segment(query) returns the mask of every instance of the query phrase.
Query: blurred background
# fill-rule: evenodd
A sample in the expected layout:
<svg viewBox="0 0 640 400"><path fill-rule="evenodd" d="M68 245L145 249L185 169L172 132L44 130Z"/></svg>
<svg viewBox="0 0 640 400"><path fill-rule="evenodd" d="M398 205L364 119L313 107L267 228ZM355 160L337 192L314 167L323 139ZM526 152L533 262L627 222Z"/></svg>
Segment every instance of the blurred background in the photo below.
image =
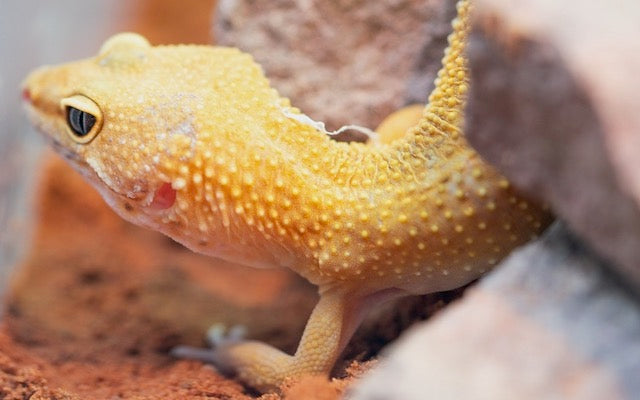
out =
<svg viewBox="0 0 640 400"><path fill-rule="evenodd" d="M22 109L20 94L20 84L30 70L41 65L59 63L93 55L105 39L114 33L125 30L136 31L148 37L152 43L211 43L210 25L215 0L184 1L166 0L86 0L82 1L62 0L51 1L33 0L2 0L0 4L0 297L4 293L13 267L22 255L30 233L34 180L37 176L39 160L44 149L41 138L30 126Z"/></svg>

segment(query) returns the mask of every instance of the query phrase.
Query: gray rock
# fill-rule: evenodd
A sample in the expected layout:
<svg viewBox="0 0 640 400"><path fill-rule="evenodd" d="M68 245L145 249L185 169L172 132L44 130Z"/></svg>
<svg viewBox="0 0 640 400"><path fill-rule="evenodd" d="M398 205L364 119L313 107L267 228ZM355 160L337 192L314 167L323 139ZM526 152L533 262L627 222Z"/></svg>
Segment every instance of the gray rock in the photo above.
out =
<svg viewBox="0 0 640 400"><path fill-rule="evenodd" d="M612 265L640 294L640 171L640 48L637 38L640 34L640 4L632 0L625 0L613 7L605 0L570 1L522 0L515 6L509 0L477 0L476 21L469 52L472 81L468 112L467 136L469 140L487 160L494 164L517 185L528 190L549 203L555 212L568 222L569 226L606 258L612 261Z"/></svg>
<svg viewBox="0 0 640 400"><path fill-rule="evenodd" d="M442 0L399 0L380 2L356 0L327 1L323 2L276 0L220 0L216 14L215 37L219 44L236 46L252 54L264 68L273 85L295 105L314 119L326 122L331 131L348 124L357 124L374 128L388 114L409 102L425 102L441 60L452 18L455 13L454 2Z"/></svg>
<svg viewBox="0 0 640 400"><path fill-rule="evenodd" d="M349 398L354 400L417 399L434 398L445 399L634 399L640 394L640 310L638 302L609 274L603 262L561 226L554 226L542 240L515 253L460 301L431 321L411 331L389 350L389 357L356 387Z"/></svg>

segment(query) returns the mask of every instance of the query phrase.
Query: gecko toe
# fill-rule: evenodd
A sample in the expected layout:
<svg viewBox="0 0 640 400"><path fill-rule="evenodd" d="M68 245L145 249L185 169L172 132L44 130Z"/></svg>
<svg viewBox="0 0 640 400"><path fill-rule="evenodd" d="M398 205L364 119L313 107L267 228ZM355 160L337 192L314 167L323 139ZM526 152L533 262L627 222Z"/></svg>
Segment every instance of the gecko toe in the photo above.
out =
<svg viewBox="0 0 640 400"><path fill-rule="evenodd" d="M215 350L208 348L200 348L191 346L181 345L177 346L170 350L170 355L176 358L182 359L195 360L201 361L207 363L215 364L216 362Z"/></svg>
<svg viewBox="0 0 640 400"><path fill-rule="evenodd" d="M213 324L208 330L206 334L206 338L209 345L214 348L218 348L235 344L241 342L246 338L247 330L245 326L241 325L235 325L228 329L224 324Z"/></svg>

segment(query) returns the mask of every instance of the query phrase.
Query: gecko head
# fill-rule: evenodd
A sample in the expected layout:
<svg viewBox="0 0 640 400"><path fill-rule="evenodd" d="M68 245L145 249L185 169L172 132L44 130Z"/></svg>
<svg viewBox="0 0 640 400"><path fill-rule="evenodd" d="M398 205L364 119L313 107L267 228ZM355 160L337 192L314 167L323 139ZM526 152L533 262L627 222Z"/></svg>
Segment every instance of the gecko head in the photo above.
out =
<svg viewBox="0 0 640 400"><path fill-rule="evenodd" d="M249 103L256 98L256 92L273 93L259 66L249 56L236 49L195 45L153 46L142 36L131 33L121 33L107 40L95 57L60 65L41 67L29 75L23 84L23 97L32 122L45 136L57 152L63 156L99 190L112 207L124 215L147 210L164 211L172 206L183 185L185 168L191 171L202 163L202 135L217 135L222 138L234 129L228 122L243 118Z"/></svg>

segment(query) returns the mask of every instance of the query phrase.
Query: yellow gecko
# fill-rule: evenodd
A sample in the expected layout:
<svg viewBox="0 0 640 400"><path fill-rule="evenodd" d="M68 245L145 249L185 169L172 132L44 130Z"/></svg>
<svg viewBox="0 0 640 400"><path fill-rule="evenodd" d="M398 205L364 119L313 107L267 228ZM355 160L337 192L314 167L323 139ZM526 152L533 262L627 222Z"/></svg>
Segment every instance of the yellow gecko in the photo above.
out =
<svg viewBox="0 0 640 400"><path fill-rule="evenodd" d="M144 37L130 33L119 34L106 41L95 58L36 70L24 82L24 95L32 121L60 153L97 188L113 209L128 221L163 232L194 251L256 267L289 267L319 287L320 299L310 317L294 356L261 343L250 341L229 342L211 351L216 364L235 370L243 381L261 390L274 389L285 377L311 373L328 373L368 308L396 296L424 294L459 287L488 271L510 251L539 234L552 219L547 211L522 197L469 147L461 131L468 82L465 49L469 27L470 2L461 0L437 82L418 124L396 138L372 144L335 142L275 91L251 56L233 48L188 45L152 47Z"/></svg>

